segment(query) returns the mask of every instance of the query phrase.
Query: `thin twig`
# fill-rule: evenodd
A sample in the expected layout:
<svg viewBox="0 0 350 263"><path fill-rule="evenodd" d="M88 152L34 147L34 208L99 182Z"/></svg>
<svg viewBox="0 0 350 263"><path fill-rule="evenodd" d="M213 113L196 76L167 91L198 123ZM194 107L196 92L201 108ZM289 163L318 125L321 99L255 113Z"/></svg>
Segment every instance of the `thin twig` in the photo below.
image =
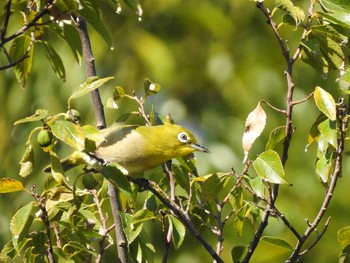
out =
<svg viewBox="0 0 350 263"><path fill-rule="evenodd" d="M310 94L305 98L301 100L295 101L292 102L292 104L293 106L299 104L303 103L308 100L313 96L314 92L313 92Z"/></svg>
<svg viewBox="0 0 350 263"><path fill-rule="evenodd" d="M283 110L278 108L274 106L268 102L264 100L262 100L260 101L266 104L271 108L276 111L283 114L286 114L286 110Z"/></svg>

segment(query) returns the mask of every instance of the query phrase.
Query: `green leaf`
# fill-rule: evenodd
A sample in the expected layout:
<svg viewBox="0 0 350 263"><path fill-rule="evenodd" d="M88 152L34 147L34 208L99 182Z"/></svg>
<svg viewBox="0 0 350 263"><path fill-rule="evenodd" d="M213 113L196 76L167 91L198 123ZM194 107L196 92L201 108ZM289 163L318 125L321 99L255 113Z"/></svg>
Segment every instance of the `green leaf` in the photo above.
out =
<svg viewBox="0 0 350 263"><path fill-rule="evenodd" d="M12 235L14 243L15 248L19 253L18 249L19 249L18 245L19 243L27 233L32 223L34 218L31 214L34 206L34 202L31 202L26 205L20 208L15 214L12 218L10 224L10 228Z"/></svg>
<svg viewBox="0 0 350 263"><path fill-rule="evenodd" d="M116 186L117 186L121 193L125 195L126 198L132 200L133 197L132 192L129 181L127 179L124 173L119 169L117 164L111 164L107 166L103 166L101 170L101 174L105 177Z"/></svg>
<svg viewBox="0 0 350 263"><path fill-rule="evenodd" d="M249 178L250 185L254 191L257 195L259 197L263 197L265 194L265 186L263 181L261 177L256 177L254 178Z"/></svg>
<svg viewBox="0 0 350 263"><path fill-rule="evenodd" d="M136 224L153 219L157 219L157 218L153 212L148 209L140 209L142 210L138 210L134 215L132 221L132 223L136 225Z"/></svg>
<svg viewBox="0 0 350 263"><path fill-rule="evenodd" d="M286 179L283 167L279 156L275 151L269 150L268 150L259 155L255 161L253 162L253 166L257 174L264 180L271 183L280 184L289 184L287 180Z"/></svg>
<svg viewBox="0 0 350 263"><path fill-rule="evenodd" d="M26 143L26 148L25 152L22 157L19 163L21 167L20 168L19 174L21 177L25 177L32 173L33 171L34 153L32 145L30 139L28 139L28 141Z"/></svg>
<svg viewBox="0 0 350 263"><path fill-rule="evenodd" d="M37 109L33 115L26 117L22 119L18 120L13 124L16 125L23 123L38 121L40 121L44 119L48 116L48 111L43 109Z"/></svg>
<svg viewBox="0 0 350 263"><path fill-rule="evenodd" d="M100 79L97 77L93 77L88 79L87 79L85 83L81 84L79 87L74 90L68 101L68 105L70 105L70 101L73 99L75 99L83 96L98 88L104 84L108 81L114 78L115 77L109 77Z"/></svg>
<svg viewBox="0 0 350 263"><path fill-rule="evenodd" d="M323 89L321 87L317 86L315 89L314 94L314 98L316 105L320 111L326 115L330 120L336 120L336 107L335 102L331 94L327 92Z"/></svg>
<svg viewBox="0 0 350 263"><path fill-rule="evenodd" d="M64 66L61 58L57 53L53 47L46 41L41 41L44 47L45 54L49 61L52 67L52 68L56 74L61 80L65 81L66 75Z"/></svg>
<svg viewBox="0 0 350 263"><path fill-rule="evenodd" d="M18 61L26 56L28 57L26 58L15 66L14 69L17 80L22 88L25 88L26 81L30 73L32 67L33 59L33 55L34 45L32 45L32 41L29 35L23 34L13 40L9 50L9 57L10 55L12 61L14 62Z"/></svg>
<svg viewBox="0 0 350 263"><path fill-rule="evenodd" d="M14 179L8 178L0 178L0 193L7 193L19 191L24 189L24 188L23 184L19 181Z"/></svg>
<svg viewBox="0 0 350 263"><path fill-rule="evenodd" d="M308 64L318 71L325 73L329 71L328 68L328 64L324 57L323 58L319 43L317 40L313 39L307 39L309 40L302 41L301 44L303 46L303 50L301 58L302 58L302 61Z"/></svg>
<svg viewBox="0 0 350 263"><path fill-rule="evenodd" d="M339 258L338 263L349 263L350 261L350 246L345 247L347 248L342 249L341 253L339 254Z"/></svg>
<svg viewBox="0 0 350 263"><path fill-rule="evenodd" d="M330 144L335 148L337 148L338 144L337 139L337 125L336 121L332 121L328 119L325 120L318 125L318 129L323 136L325 137L329 144Z"/></svg>
<svg viewBox="0 0 350 263"><path fill-rule="evenodd" d="M216 174L212 174L203 182L202 187L201 198L202 202L212 201L213 200L218 197L218 195L221 191L223 187L223 182L224 184L225 177L218 178L220 177Z"/></svg>
<svg viewBox="0 0 350 263"><path fill-rule="evenodd" d="M78 31L76 30L75 26L69 25L65 23L63 27L63 36L62 36L72 50L74 56L78 63L80 63L82 55L82 47Z"/></svg>
<svg viewBox="0 0 350 263"><path fill-rule="evenodd" d="M271 150L275 148L278 144L279 143L285 138L285 131L286 127L285 126L281 126L272 130L270 134L269 139L266 145L265 150Z"/></svg>
<svg viewBox="0 0 350 263"><path fill-rule="evenodd" d="M329 177L332 171L331 169L332 167L332 157L333 155L330 151L329 153L323 154L322 155L317 161L315 166L316 172L316 173L321 179L323 183L327 183L329 179Z"/></svg>
<svg viewBox="0 0 350 263"><path fill-rule="evenodd" d="M321 134L318 127L320 123L321 123L326 120L326 116L325 115L321 113L316 120L312 125L309 132L308 139L308 143L305 148L305 151L307 151L308 146L312 144L314 141L318 142Z"/></svg>
<svg viewBox="0 0 350 263"><path fill-rule="evenodd" d="M261 241L271 244L275 246L276 246L293 251L293 247L286 241L283 239L276 237L269 236L265 236L261 238Z"/></svg>
<svg viewBox="0 0 350 263"><path fill-rule="evenodd" d="M89 22L92 26L103 39L107 44L109 47L113 47L113 41L111 37L110 33L106 26L105 27L106 23L103 22L101 13L100 4L99 6L100 1L98 0L85 0L80 2L81 6L82 4L82 9L78 10L79 14L83 16L87 22Z"/></svg>
<svg viewBox="0 0 350 263"><path fill-rule="evenodd" d="M85 136L83 131L81 127L69 121L61 120L56 120L51 126L51 130L55 137L56 137L71 147L78 151L83 151L85 147Z"/></svg>
<svg viewBox="0 0 350 263"><path fill-rule="evenodd" d="M182 224L180 220L175 217L171 215L169 215L169 224L172 224L173 228L172 239L174 246L174 247L177 251L181 246L184 240L185 235L186 233L186 229L184 225Z"/></svg>
<svg viewBox="0 0 350 263"><path fill-rule="evenodd" d="M276 0L276 5L281 9L287 12L295 21L295 25L299 25L305 18L305 14L303 10L299 7L294 5L292 1L290 0Z"/></svg>
<svg viewBox="0 0 350 263"><path fill-rule="evenodd" d="M240 263L244 257L245 255L248 251L248 246L236 246L232 248L231 253L232 261L235 263Z"/></svg>
<svg viewBox="0 0 350 263"><path fill-rule="evenodd" d="M139 1L140 0L124 0L124 1L131 10L140 18L142 16L143 12L141 5Z"/></svg>
<svg viewBox="0 0 350 263"><path fill-rule="evenodd" d="M342 228L338 230L337 235L337 240L342 249L343 249L349 246L350 244L350 226L349 226Z"/></svg>
<svg viewBox="0 0 350 263"><path fill-rule="evenodd" d="M131 214L125 213L121 211L118 211L119 214L122 220L125 234L129 245L130 244L140 235L140 234L143 227L143 223L139 224L136 225L132 223L133 219L133 217Z"/></svg>

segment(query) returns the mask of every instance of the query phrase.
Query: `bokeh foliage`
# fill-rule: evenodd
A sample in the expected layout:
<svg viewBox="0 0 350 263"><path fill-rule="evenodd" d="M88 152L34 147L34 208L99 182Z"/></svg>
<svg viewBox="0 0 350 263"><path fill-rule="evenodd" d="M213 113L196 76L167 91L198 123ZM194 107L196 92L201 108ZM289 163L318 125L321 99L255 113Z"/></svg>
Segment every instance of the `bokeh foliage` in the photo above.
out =
<svg viewBox="0 0 350 263"><path fill-rule="evenodd" d="M161 84L162 90L157 96L151 97L149 107L153 104L157 112L164 115L170 113L175 120L194 131L202 144L211 150L211 155L197 155L199 173L204 175L217 171L230 171L232 166L237 172L242 169L243 152L241 142L246 115L263 99L283 109L286 89L284 77L284 64L279 47L263 16L251 1L182 1L178 0L162 1L149 0L142 3L143 12L142 21L123 5L120 15L107 5L102 5L104 22L113 37L106 41L92 28L91 35L98 74L102 77L115 76L114 83L102 89L102 96L106 100L115 85L121 85L129 94L134 90L140 94L146 77ZM45 37L61 57L66 70L64 82L56 76L45 57L50 48L44 45L35 51L33 67L24 89L20 88L12 70L0 71L0 97L2 108L0 112L0 127L3 134L0 144L1 176L19 179L18 166L29 131L34 127L29 124L13 127L14 121L32 114L38 108L48 109L52 112L65 112L68 99L74 89L85 81L84 71L72 54L68 45L53 32L46 32ZM315 149L313 145L305 152L308 131L319 113L316 106L308 101L295 110L294 123L296 127L288 163L285 168L289 181L293 183L293 187L281 186L278 202L288 218L301 229L305 224L303 218L312 218L324 197L324 189L314 171ZM304 258L302 262L334 262L341 249L337 242L337 230L350 224L347 198L344 194L349 187L348 172L350 168L345 162L341 179L327 214L333 218L325 236L315 248ZM299 60L294 69L297 98L305 98L318 84L335 96L339 93L338 85L335 81L339 72L331 72L323 79L322 74ZM0 196L1 215L0 220L2 226L9 225L9 220L20 206L28 202L27 194L12 193ZM204 250L197 246L195 240L188 234L184 245L177 251L172 251L169 262L178 262L185 260L202 263ZM288 255L288 251L262 242L251 262L280 262ZM44 188L45 175L40 171L49 161L38 147L34 149L36 162L34 177L20 179L28 187L36 183L38 192ZM251 157L263 151L271 129L285 124L283 117L271 110L268 114L267 127L252 149ZM254 231L247 225L241 239L232 231L226 230L224 247L230 248L238 244L248 244ZM83 123L94 123L93 111L88 96L73 102L74 107L80 111ZM295 49L296 41L302 33L299 28L284 24L280 30L288 40L291 49ZM277 235L287 239L292 237L287 228L277 221L271 220L266 235ZM121 101L118 110L106 110L108 122L112 122L124 113L131 110L131 104ZM148 235L160 250L163 240L158 239L160 230L150 227ZM0 232L0 248L10 239L10 229L3 226ZM11 17L10 31L16 31L19 17ZM229 248L223 251L223 259L229 261L231 257ZM309 1L295 1L305 10ZM63 157L67 149L62 149Z"/></svg>

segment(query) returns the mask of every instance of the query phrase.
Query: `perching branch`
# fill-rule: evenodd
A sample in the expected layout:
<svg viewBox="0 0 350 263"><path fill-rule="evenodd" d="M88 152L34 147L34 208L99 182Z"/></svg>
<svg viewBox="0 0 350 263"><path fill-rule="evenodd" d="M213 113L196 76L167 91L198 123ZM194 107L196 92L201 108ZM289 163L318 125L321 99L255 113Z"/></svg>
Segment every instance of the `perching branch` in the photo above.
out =
<svg viewBox="0 0 350 263"><path fill-rule="evenodd" d="M120 263L128 263L128 245L126 237L124 231L121 218L118 213L122 208L121 203L119 199L119 191L113 184L109 182L108 188L112 210L115 227L116 231L116 238L118 246L118 255ZM95 60L93 56L92 51L90 40L85 20L81 17L78 17L75 19L77 31L78 30L82 45L83 57L85 62L87 77L92 77L97 75L95 67ZM106 124L103 106L100 95L98 89L91 92L95 112L97 127L100 129L106 128Z"/></svg>

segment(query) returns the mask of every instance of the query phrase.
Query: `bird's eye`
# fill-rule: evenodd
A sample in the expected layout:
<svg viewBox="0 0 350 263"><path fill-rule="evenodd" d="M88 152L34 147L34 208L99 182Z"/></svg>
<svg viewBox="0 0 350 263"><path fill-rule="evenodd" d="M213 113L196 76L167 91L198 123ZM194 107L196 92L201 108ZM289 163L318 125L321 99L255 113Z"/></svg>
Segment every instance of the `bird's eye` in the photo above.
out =
<svg viewBox="0 0 350 263"><path fill-rule="evenodd" d="M189 140L189 136L184 132L182 132L178 134L178 140L183 143L187 143Z"/></svg>

